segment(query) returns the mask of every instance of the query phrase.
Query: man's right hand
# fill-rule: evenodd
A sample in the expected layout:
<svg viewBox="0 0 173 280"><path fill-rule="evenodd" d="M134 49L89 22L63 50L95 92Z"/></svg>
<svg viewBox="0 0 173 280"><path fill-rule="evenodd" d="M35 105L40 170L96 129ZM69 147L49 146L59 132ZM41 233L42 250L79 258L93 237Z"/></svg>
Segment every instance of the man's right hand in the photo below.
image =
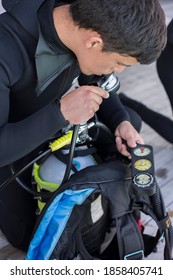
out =
<svg viewBox="0 0 173 280"><path fill-rule="evenodd" d="M99 110L99 107L103 100L103 98L107 98L109 97L109 93L103 89L99 87L95 86L81 86L78 88L73 90L63 97L61 98L60 103L60 108L64 118L70 122L70 124L76 125L87 121L94 116L95 112Z"/></svg>

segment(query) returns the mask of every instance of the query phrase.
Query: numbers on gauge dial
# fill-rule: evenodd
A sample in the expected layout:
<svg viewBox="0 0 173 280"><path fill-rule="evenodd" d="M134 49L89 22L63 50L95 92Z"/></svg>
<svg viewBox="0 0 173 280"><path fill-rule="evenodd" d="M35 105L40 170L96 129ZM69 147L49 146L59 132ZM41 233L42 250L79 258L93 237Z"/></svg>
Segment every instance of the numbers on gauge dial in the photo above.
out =
<svg viewBox="0 0 173 280"><path fill-rule="evenodd" d="M150 160L146 159L140 159L138 160L134 163L134 167L138 170L142 171L149 170L147 169L151 168L152 164Z"/></svg>
<svg viewBox="0 0 173 280"><path fill-rule="evenodd" d="M146 147L139 147L134 150L134 154L137 156L146 156L150 154L151 152L150 148Z"/></svg>
<svg viewBox="0 0 173 280"><path fill-rule="evenodd" d="M138 185L145 186L149 186L151 184L153 180L150 174L146 173L140 173L142 174L137 174L134 178L134 183Z"/></svg>

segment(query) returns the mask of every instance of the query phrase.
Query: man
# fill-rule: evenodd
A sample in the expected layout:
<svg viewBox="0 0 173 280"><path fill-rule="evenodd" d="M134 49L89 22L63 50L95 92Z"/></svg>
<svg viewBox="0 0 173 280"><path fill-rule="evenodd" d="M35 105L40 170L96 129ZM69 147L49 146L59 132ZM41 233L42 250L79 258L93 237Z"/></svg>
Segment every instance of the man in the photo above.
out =
<svg viewBox="0 0 173 280"><path fill-rule="evenodd" d="M0 179L1 183L10 176L10 169L11 165L17 170L23 166L39 152L44 144L58 132L70 124L75 125L89 120L97 112L107 126L113 131L118 151L125 156L130 157L123 139L131 147L135 147L137 143L143 143L143 140L130 122L130 118L116 95L110 95L100 87L84 85L67 93L74 79L79 76L82 71L86 76L108 74L112 72L120 73L126 67L132 66L138 62L147 64L156 61L165 45L166 39L166 30L164 14L157 0L121 0L88 0L66 1L45 0L29 1L25 0L13 1L2 0L2 4L8 12L1 15L0 20L0 32L1 36L0 53L0 128ZM2 230L13 245L26 250L35 221L35 203L32 196L19 187L18 183L14 181L0 192L0 225ZM22 175L25 180L30 180L31 174L27 172Z"/></svg>

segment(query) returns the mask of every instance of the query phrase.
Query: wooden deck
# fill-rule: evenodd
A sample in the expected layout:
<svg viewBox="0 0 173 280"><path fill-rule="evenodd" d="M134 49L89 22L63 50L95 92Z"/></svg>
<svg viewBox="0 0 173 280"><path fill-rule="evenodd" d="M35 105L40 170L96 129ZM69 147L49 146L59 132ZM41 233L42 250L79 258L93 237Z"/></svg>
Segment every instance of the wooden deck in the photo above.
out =
<svg viewBox="0 0 173 280"><path fill-rule="evenodd" d="M155 63L146 66L142 65L138 65L126 70L120 75L121 87L121 91L134 99L142 101L142 102L155 110L160 112L172 119L172 111L163 87L157 75ZM173 164L173 146L161 137L157 133L144 123L143 124L141 133L145 140L145 143L153 146L154 151L156 178L161 189L163 197L165 202L166 208L170 215L172 221L173 223L173 174L172 170ZM0 259L6 260L7 259L16 260L23 259L25 255L24 253L12 247L6 240L2 233L0 233ZM167 17L167 22L169 22L172 17L173 7L173 0L160 0ZM147 259L163 259L162 251L163 243L161 239L157 247L157 252L151 254ZM155 226L152 221L152 220L147 217L143 216L143 222L147 232L155 232Z"/></svg>

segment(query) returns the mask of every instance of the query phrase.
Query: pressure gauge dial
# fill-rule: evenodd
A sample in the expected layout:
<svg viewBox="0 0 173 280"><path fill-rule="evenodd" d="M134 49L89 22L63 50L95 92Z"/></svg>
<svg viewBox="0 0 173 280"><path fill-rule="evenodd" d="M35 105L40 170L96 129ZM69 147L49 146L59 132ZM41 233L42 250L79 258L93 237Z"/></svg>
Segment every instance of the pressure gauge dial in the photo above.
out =
<svg viewBox="0 0 173 280"><path fill-rule="evenodd" d="M140 171L145 171L151 168L152 164L150 160L143 158L145 159L140 159L134 162L134 168Z"/></svg>
<svg viewBox="0 0 173 280"><path fill-rule="evenodd" d="M147 173L138 173L134 176L133 181L138 187L149 187L153 182L153 176L151 174Z"/></svg>
<svg viewBox="0 0 173 280"><path fill-rule="evenodd" d="M141 146L142 147L138 147L134 149L133 153L137 156L141 157L149 155L151 153L151 149L149 147Z"/></svg>

